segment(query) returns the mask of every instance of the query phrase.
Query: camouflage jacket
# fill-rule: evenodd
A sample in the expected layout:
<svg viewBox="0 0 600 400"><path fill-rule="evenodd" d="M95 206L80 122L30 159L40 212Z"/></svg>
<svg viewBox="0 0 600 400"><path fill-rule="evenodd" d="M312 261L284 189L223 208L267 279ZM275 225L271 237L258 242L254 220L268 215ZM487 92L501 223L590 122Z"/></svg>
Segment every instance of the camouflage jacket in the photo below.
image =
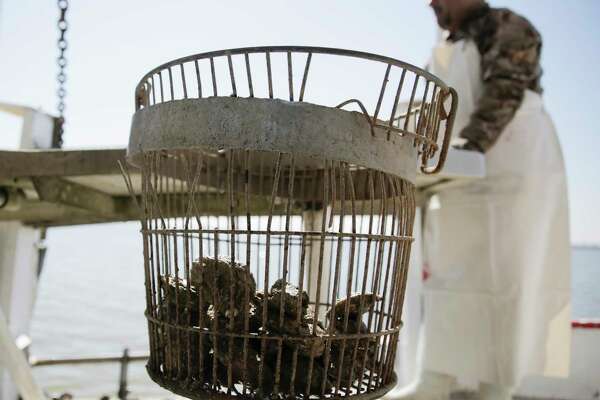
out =
<svg viewBox="0 0 600 400"><path fill-rule="evenodd" d="M449 36L448 40L453 41L464 39L472 39L477 46L481 55L481 64L482 78L484 85L482 95L467 127L459 135L468 140L466 147L484 152L494 144L520 107L526 90L530 90L541 93L540 79L542 74L540 59L542 40L540 35L528 20L507 9L494 9L485 4L470 13L458 31Z"/></svg>

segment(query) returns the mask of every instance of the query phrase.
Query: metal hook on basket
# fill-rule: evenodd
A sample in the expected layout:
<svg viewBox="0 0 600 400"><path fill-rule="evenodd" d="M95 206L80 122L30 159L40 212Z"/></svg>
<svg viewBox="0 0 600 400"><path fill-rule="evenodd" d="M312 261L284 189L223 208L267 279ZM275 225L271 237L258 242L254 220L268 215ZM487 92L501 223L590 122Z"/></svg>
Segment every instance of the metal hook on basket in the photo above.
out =
<svg viewBox="0 0 600 400"><path fill-rule="evenodd" d="M360 108L370 126L372 136L375 136L375 133L374 128L375 122L369 115L365 107L360 100L356 99L350 99L341 103L335 107L340 109L346 105L353 103L356 103Z"/></svg>
<svg viewBox="0 0 600 400"><path fill-rule="evenodd" d="M450 110L445 117L446 125L442 146L437 164L435 167L428 168L426 165L426 151L423 152L423 155L421 169L422 173L428 175L435 174L441 171L444 166L448 153L458 106L458 94L454 88L450 87L441 102L441 109L445 112L443 104L449 94L451 97L451 101Z"/></svg>

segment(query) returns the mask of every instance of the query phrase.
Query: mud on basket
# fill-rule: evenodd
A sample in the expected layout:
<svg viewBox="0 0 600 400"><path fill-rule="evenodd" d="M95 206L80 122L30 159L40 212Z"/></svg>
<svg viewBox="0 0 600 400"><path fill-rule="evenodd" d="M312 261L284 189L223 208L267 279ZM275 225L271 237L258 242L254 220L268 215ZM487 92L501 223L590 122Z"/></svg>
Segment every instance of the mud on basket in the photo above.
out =
<svg viewBox="0 0 600 400"><path fill-rule="evenodd" d="M416 172L435 173L442 167L448 147L457 99L454 91L428 72L391 58L345 50L304 47L265 47L219 51L181 58L150 71L137 86L127 165L123 166L125 180L141 211L150 358L146 368L153 380L173 392L191 398L297 398L380 397L395 385L394 365L414 222Z"/></svg>

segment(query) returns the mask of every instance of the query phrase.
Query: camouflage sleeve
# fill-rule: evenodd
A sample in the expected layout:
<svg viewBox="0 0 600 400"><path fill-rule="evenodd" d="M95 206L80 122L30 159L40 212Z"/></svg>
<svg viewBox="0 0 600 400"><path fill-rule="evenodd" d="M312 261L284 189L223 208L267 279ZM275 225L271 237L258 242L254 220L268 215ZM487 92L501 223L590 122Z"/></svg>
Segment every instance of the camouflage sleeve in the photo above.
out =
<svg viewBox="0 0 600 400"><path fill-rule="evenodd" d="M520 106L527 88L536 88L541 72L540 68L541 36L527 20L507 10L498 10L497 14L492 15L490 23L497 27L489 35L483 33L475 36L481 56L482 77L484 86L482 95L472 116L469 125L461 132L460 136L467 139L471 146L483 152L487 151L496 141L504 129L512 119Z"/></svg>

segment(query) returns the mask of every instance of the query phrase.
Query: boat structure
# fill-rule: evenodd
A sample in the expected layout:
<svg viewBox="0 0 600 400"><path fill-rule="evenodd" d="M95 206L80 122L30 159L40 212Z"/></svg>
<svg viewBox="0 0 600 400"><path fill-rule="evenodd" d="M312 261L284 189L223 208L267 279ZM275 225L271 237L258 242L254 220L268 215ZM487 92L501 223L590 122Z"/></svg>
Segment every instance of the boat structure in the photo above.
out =
<svg viewBox="0 0 600 400"><path fill-rule="evenodd" d="M128 399L128 365L145 362L150 376L159 385L188 398L300 398L321 398L400 399L419 377L421 367L423 307L421 293L428 272L423 266L422 207L431 194L445 187L458 186L486 177L484 154L450 147L452 124L457 105L456 92L428 72L392 58L348 50L317 47L273 46L222 50L185 57L157 67L144 76L132 94L135 106L129 148L86 149L62 148L64 90L59 92L61 106L56 116L24 105L0 103L0 114L22 119L19 147L0 150L0 400L70 399L72 395L47 393L34 376L33 369L112 362L119 376L112 398ZM31 352L31 322L47 247L45 235L55 227L141 221L144 250L146 309L150 352L132 355L123 342L123 354L84 354L66 359L53 359ZM600 321L580 320L572 322L571 359L569 378L527 378L516 392L517 399L600 399ZM370 108L354 97L333 106L309 98L307 86L318 57L375 63L386 75L374 78L378 98ZM278 55L285 70L280 82L274 81L271 60ZM268 261L274 241L283 246L282 260ZM229 225L206 228L205 216L223 218ZM298 217L282 229L271 228L272 219L291 221L290 215ZM63 41L66 26L64 9L59 24ZM259 83L255 60L260 60L264 79ZM226 77L226 85L217 84L215 69ZM371 242L378 242L378 254L368 254ZM284 99L273 95L273 88L284 88ZM353 294L350 286L358 287L363 282L362 295ZM365 221L369 228L355 227L355 220ZM263 218L267 228L250 226ZM256 95L262 82L265 97ZM67 63L58 61L61 75ZM296 380L305 373L309 382ZM373 220L381 231L372 232ZM366 294L367 281L373 289Z"/></svg>

